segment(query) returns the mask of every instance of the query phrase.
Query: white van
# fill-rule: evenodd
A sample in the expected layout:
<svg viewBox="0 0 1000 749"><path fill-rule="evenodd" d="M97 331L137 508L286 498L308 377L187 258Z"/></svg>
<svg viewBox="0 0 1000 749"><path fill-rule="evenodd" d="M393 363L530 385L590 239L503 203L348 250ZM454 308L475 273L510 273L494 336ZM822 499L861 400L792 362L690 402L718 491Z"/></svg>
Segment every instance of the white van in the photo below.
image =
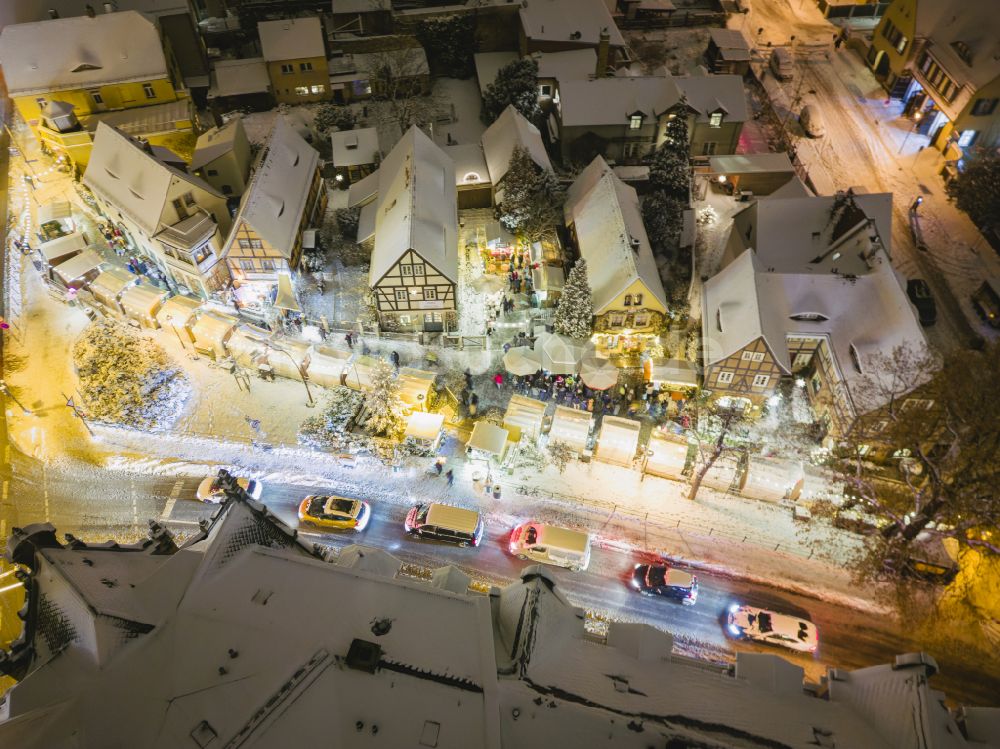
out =
<svg viewBox="0 0 1000 749"><path fill-rule="evenodd" d="M791 53L787 48L779 47L774 49L770 58L770 66L773 73L777 79L783 81L792 79L794 76L794 65Z"/></svg>
<svg viewBox="0 0 1000 749"><path fill-rule="evenodd" d="M524 559L568 568L575 571L585 570L589 566L590 556L590 534L529 521L514 528L510 538L510 553Z"/></svg>

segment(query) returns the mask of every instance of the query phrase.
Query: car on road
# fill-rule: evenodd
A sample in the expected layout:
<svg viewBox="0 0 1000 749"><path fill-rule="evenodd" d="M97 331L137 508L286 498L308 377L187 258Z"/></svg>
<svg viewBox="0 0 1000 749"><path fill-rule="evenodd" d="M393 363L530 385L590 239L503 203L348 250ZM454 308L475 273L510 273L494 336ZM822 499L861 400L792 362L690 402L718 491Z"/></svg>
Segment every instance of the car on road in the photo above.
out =
<svg viewBox="0 0 1000 749"><path fill-rule="evenodd" d="M727 610L727 632L732 637L776 645L798 651L814 653L818 647L818 631L813 623L801 618L737 603L732 603Z"/></svg>
<svg viewBox="0 0 1000 749"><path fill-rule="evenodd" d="M800 114L799 121L802 128L806 135L811 138L822 138L826 133L825 123L818 105L814 104L807 104L802 110Z"/></svg>
<svg viewBox="0 0 1000 749"><path fill-rule="evenodd" d="M586 570L590 560L590 536L586 533L531 521L515 527L510 535L509 546L510 553L522 559L563 567L576 571Z"/></svg>
<svg viewBox="0 0 1000 749"><path fill-rule="evenodd" d="M371 508L365 501L330 495L309 495L301 501L298 511L298 517L301 523L317 528L331 530L352 530L360 532L368 525L371 517Z"/></svg>
<svg viewBox="0 0 1000 749"><path fill-rule="evenodd" d="M196 492L197 499L203 502L211 504L221 504L225 498L225 494L219 482L218 476L207 476L200 484ZM261 482L254 479L242 477L236 477L236 482L251 498L256 500L260 498L263 488Z"/></svg>
<svg viewBox="0 0 1000 749"><path fill-rule="evenodd" d="M934 324L936 320L936 305L929 286L924 279L915 278L907 280L907 295L917 311L920 324L924 326L929 326Z"/></svg>
<svg viewBox="0 0 1000 749"><path fill-rule="evenodd" d="M478 512L466 509L438 503L417 504L411 508L404 522L404 528L408 534L427 539L455 543L462 547L469 546L478 547L484 535L484 524Z"/></svg>
<svg viewBox="0 0 1000 749"><path fill-rule="evenodd" d="M794 76L795 69L792 54L787 48L781 47L777 47L773 51L769 61L770 68L777 79L782 81L791 80Z"/></svg>
<svg viewBox="0 0 1000 749"><path fill-rule="evenodd" d="M634 567L631 581L632 587L641 594L648 595L655 595L678 600L684 605L695 605L698 595L698 586L697 577L690 573L674 568L662 563L638 564Z"/></svg>

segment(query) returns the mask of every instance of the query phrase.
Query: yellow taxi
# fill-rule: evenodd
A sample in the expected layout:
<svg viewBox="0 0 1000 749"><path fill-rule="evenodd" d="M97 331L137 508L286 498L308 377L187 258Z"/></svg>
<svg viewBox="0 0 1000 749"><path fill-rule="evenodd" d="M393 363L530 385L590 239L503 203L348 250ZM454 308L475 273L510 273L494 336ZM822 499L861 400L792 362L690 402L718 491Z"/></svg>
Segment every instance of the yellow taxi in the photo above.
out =
<svg viewBox="0 0 1000 749"><path fill-rule="evenodd" d="M367 525L371 516L370 506L364 501L336 496L320 495L309 495L302 500L297 514L301 523L321 529L362 531Z"/></svg>

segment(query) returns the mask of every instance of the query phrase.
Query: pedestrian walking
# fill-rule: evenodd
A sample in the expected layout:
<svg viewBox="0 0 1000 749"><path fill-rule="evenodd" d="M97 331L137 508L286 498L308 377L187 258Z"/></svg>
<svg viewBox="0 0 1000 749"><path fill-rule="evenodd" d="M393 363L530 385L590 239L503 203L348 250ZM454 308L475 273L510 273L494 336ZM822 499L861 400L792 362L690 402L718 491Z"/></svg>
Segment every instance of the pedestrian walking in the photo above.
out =
<svg viewBox="0 0 1000 749"><path fill-rule="evenodd" d="M502 389L503 379L503 375L498 372L494 377L494 382L498 390Z"/></svg>
<svg viewBox="0 0 1000 749"><path fill-rule="evenodd" d="M351 332L347 332L344 337L346 342L350 349L353 349L353 337Z"/></svg>
<svg viewBox="0 0 1000 749"><path fill-rule="evenodd" d="M470 405L474 406L478 406L479 400L478 395L473 392L470 397Z"/></svg>
<svg viewBox="0 0 1000 749"><path fill-rule="evenodd" d="M443 471L443 467L441 463L436 461L435 462L434 466L438 477L442 475Z"/></svg>
<svg viewBox="0 0 1000 749"><path fill-rule="evenodd" d="M467 388L471 390L472 386L472 375L470 369L467 367L464 373Z"/></svg>
<svg viewBox="0 0 1000 749"><path fill-rule="evenodd" d="M449 488L452 488L454 483L454 474L452 469L449 469L446 474L446 478Z"/></svg>
<svg viewBox="0 0 1000 749"><path fill-rule="evenodd" d="M398 352L394 350L392 351L390 356L392 364L393 364L396 370L398 370L400 366L400 358Z"/></svg>

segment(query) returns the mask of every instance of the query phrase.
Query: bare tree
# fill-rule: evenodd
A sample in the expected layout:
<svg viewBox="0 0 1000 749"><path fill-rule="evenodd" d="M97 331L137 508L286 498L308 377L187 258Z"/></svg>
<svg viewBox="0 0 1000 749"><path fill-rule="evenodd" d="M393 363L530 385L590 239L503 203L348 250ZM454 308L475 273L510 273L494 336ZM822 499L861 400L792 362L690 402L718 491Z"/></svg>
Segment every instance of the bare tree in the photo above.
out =
<svg viewBox="0 0 1000 749"><path fill-rule="evenodd" d="M689 401L685 411L688 423L685 432L690 442L695 443L696 453L688 499L695 500L706 475L721 457L729 455L735 457L745 455L748 449L748 422L745 408L731 406L728 401L711 398L702 392L694 399Z"/></svg>
<svg viewBox="0 0 1000 749"><path fill-rule="evenodd" d="M427 93L428 70L423 50L417 46L377 52L368 55L369 80L373 99L369 107L378 128L389 135L397 128L396 136L413 126L426 127L435 121L445 104L438 96Z"/></svg>

